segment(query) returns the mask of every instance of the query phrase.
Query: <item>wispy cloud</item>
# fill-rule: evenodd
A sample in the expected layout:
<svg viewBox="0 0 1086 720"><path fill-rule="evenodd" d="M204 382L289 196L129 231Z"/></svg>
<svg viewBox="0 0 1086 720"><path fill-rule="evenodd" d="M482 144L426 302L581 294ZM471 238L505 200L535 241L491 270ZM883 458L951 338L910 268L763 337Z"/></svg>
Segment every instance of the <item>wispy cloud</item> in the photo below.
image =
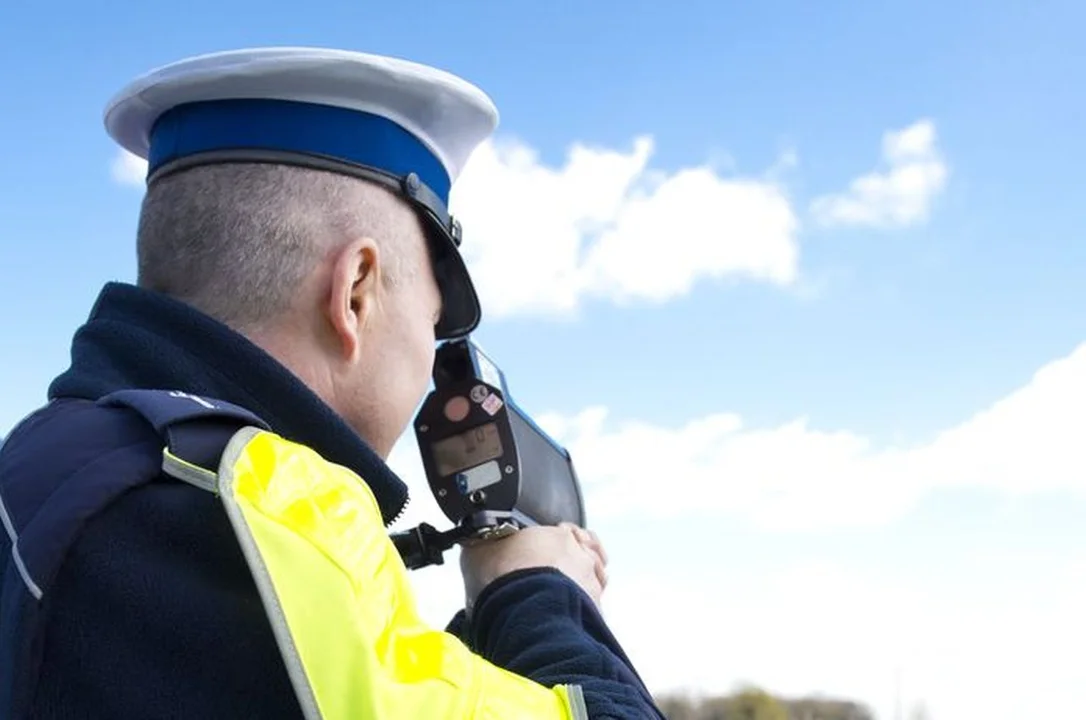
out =
<svg viewBox="0 0 1086 720"><path fill-rule="evenodd" d="M933 200L945 188L950 171L937 146L936 128L932 120L922 119L903 129L885 132L882 144L882 167L855 178L844 192L819 196L811 202L810 210L816 221L825 226L867 226L879 228L901 227L927 221Z"/></svg>

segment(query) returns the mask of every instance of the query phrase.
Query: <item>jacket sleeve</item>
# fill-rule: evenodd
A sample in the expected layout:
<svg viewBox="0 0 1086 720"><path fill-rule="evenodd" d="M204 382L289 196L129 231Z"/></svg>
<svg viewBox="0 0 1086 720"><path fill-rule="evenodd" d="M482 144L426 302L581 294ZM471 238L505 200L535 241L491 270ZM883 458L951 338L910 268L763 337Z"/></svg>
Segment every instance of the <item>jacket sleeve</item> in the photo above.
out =
<svg viewBox="0 0 1086 720"><path fill-rule="evenodd" d="M589 717L595 720L626 720L663 717L626 654L607 626L591 598L571 580L557 570L540 568L515 572L501 578L483 590L476 603L471 621L460 612L450 626L472 649L494 664L548 686L564 684L582 686Z"/></svg>
<svg viewBox="0 0 1086 720"><path fill-rule="evenodd" d="M30 715L34 720L145 718L260 718L264 720L300 720L302 715L250 573L214 496L180 485L155 484L131 491L87 523L62 566L47 600L44 634L39 650L41 662Z"/></svg>

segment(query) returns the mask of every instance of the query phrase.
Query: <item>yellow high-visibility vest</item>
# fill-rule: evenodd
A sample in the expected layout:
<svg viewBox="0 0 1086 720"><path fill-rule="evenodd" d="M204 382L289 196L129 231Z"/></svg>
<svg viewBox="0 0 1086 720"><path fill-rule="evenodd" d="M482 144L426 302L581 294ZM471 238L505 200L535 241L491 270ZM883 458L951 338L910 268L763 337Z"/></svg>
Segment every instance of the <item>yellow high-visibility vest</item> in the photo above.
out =
<svg viewBox="0 0 1086 720"><path fill-rule="evenodd" d="M327 461L311 449L259 428L241 429L226 447L217 472L194 466L166 451L163 468L170 475L218 494L253 575L297 696L307 720L423 719L588 720L580 686L547 687L493 665L473 652L454 636L426 625L419 615L404 563L385 530L376 499L364 479L344 467Z"/></svg>

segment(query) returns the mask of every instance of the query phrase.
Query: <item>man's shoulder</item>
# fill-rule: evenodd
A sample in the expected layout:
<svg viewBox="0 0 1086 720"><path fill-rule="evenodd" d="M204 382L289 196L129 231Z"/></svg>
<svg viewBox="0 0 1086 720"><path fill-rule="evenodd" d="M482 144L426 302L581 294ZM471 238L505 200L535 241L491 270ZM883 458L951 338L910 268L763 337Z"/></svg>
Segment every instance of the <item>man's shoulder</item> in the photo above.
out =
<svg viewBox="0 0 1086 720"><path fill-rule="evenodd" d="M131 452L146 452L160 443L154 429L135 414L122 408L105 406L90 400L74 398L60 398L52 401L28 415L13 430L5 441L1 457L6 468L15 463L32 462L38 475L55 463L77 467L87 459L99 457L101 452L124 450Z"/></svg>
<svg viewBox="0 0 1086 720"><path fill-rule="evenodd" d="M145 474L161 463L161 442L155 430L135 414L120 408L105 407L87 399L56 399L28 416L9 434L0 453L0 490L5 494L18 493L28 485L44 490L75 476L89 476L106 473L122 476L133 473Z"/></svg>
<svg viewBox="0 0 1086 720"><path fill-rule="evenodd" d="M18 540L21 573L28 588L36 595L44 593L65 556L67 547L75 540L85 523L133 488L150 483L160 476L161 444L153 428L136 415L83 400L56 400L30 414L15 428L0 451L0 496L8 538Z"/></svg>

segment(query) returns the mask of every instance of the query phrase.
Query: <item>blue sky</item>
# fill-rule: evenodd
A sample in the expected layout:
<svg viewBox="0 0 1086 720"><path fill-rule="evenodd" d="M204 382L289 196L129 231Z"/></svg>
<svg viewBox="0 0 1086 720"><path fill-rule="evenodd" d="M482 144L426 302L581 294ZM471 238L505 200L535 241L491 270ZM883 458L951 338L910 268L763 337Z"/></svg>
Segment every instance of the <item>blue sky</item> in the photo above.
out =
<svg viewBox="0 0 1086 720"><path fill-rule="evenodd" d="M759 4L611 2L375 4L196 1L182 7L131 2L7 4L0 14L0 267L0 341L4 355L0 435L41 400L49 379L66 366L68 342L104 280L132 280L138 188L113 171L118 152L101 128L101 111L111 95L136 74L190 54L264 44L319 45L391 54L441 66L476 82L493 97L503 115L495 141L476 155L454 197L487 306L480 342L505 368L520 403L559 431L583 460L595 521L615 560L607 612L654 684L717 691L745 679L785 692L823 691L858 696L888 717L895 668L900 666L907 700L924 700L936 717L1022 717L1026 701L1086 701L1086 675L1064 659L1085 630L1073 600L1086 599L1085 462L1072 428L1083 419L1086 325L1086 246L1080 238L1086 215L1075 169L1086 164L1080 28L1086 11L1072 2L911 4L763 2ZM419 579L436 622L457 603L454 569ZM395 455L399 469L418 480L410 441ZM413 519L438 514L419 485ZM599 427L572 422L598 406L608 413ZM641 618L657 610L664 631L647 631ZM849 196L851 184L866 175L871 193Z"/></svg>

